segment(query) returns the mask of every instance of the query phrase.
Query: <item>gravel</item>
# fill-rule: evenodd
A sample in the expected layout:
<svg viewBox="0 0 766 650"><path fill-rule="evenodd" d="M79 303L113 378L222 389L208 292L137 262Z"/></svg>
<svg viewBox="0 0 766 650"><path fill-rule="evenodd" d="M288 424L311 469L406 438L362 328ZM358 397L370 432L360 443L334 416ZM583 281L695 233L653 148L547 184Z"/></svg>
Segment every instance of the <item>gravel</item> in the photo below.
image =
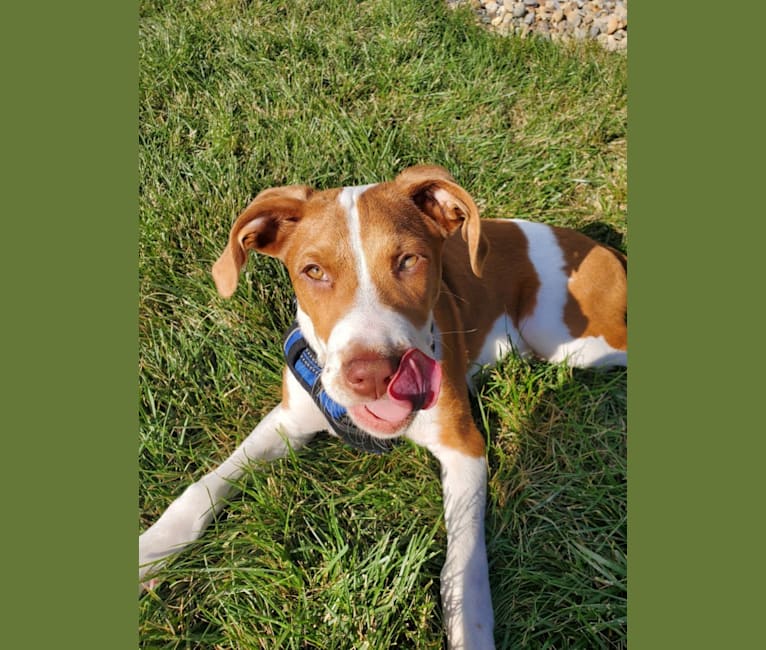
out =
<svg viewBox="0 0 766 650"><path fill-rule="evenodd" d="M525 38L531 34L546 39L563 42L587 39L595 40L609 51L627 51L627 0L446 0L448 5L453 8L462 5L470 5L481 23L491 30L503 35L513 34Z"/></svg>

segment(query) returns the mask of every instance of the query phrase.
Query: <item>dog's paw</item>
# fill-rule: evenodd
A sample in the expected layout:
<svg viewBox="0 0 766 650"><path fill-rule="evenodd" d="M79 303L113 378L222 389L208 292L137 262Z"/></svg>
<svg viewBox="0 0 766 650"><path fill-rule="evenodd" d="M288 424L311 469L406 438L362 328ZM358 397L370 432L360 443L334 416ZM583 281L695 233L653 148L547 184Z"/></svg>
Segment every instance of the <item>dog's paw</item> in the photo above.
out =
<svg viewBox="0 0 766 650"><path fill-rule="evenodd" d="M140 561L139 568L139 579L138 594L140 598L144 593L154 591L159 584L160 580L153 575L163 563L159 562L145 564Z"/></svg>
<svg viewBox="0 0 766 650"><path fill-rule="evenodd" d="M152 578L147 581L141 582L139 585L139 596L146 592L154 591L159 583L159 580L156 578Z"/></svg>

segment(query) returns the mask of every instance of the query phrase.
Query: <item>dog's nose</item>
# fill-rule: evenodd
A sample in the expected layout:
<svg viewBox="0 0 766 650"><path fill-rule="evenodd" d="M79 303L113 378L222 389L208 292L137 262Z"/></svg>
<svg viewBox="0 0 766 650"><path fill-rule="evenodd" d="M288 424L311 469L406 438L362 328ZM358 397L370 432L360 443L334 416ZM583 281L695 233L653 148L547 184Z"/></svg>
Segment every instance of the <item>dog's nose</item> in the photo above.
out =
<svg viewBox="0 0 766 650"><path fill-rule="evenodd" d="M343 376L348 387L360 397L371 400L375 400L386 394L388 385L396 371L398 364L395 359L374 353L366 353L355 356L343 364Z"/></svg>

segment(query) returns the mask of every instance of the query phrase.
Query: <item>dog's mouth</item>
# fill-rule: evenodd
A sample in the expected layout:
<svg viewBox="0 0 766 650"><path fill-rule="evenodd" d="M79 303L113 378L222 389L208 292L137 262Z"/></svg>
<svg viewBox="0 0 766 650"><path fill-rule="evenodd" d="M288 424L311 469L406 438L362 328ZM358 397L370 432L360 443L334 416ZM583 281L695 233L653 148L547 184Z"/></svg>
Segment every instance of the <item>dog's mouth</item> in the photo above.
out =
<svg viewBox="0 0 766 650"><path fill-rule="evenodd" d="M376 400L351 407L347 410L350 416L359 427L372 433L386 435L395 435L402 431L417 411L429 409L436 403L440 390L442 374L441 367L439 363L416 348L411 348L403 355L398 368L388 385L386 395Z"/></svg>

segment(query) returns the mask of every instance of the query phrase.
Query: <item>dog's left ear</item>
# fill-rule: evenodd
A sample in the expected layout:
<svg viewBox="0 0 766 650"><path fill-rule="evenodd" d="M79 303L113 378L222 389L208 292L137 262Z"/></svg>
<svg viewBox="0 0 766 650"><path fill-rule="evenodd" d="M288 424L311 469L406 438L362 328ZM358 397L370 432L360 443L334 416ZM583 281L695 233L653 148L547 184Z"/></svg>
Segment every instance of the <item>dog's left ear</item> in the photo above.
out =
<svg viewBox="0 0 766 650"><path fill-rule="evenodd" d="M280 258L297 222L302 218L306 201L313 191L310 187L298 185L267 189L261 192L238 217L232 226L227 246L213 266L212 273L218 292L225 297L230 297L236 289L240 271L246 260L249 249Z"/></svg>
<svg viewBox="0 0 766 650"><path fill-rule="evenodd" d="M438 166L423 165L408 168L398 175L395 181L413 201L421 211L435 221L445 237L453 233L460 227L462 236L468 245L471 267L475 275L480 277L489 248L488 241L481 231L480 215L477 207L470 194L458 185L446 169Z"/></svg>

